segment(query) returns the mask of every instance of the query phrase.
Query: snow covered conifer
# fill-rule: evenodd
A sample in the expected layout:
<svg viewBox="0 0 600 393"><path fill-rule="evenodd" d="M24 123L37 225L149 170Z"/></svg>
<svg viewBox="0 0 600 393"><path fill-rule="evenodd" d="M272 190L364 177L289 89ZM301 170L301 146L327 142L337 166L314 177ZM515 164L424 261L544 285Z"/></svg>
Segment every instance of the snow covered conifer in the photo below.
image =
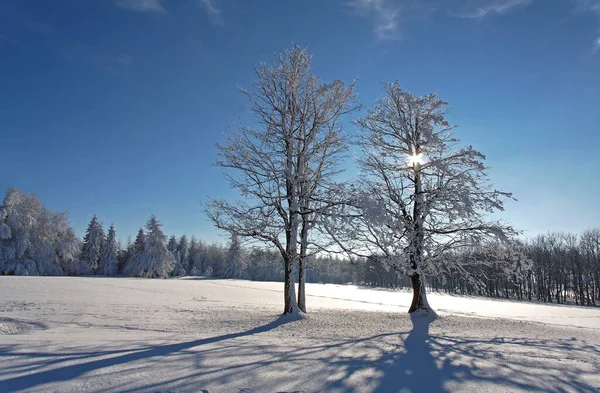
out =
<svg viewBox="0 0 600 393"><path fill-rule="evenodd" d="M190 275L198 276L204 274L205 270L208 266L207 261L206 251L204 245L194 236L192 236L189 245L189 252L188 256L189 270Z"/></svg>
<svg viewBox="0 0 600 393"><path fill-rule="evenodd" d="M119 247L118 260L118 273L123 273L124 268L127 262L134 251L134 244L130 235L129 234L125 245Z"/></svg>
<svg viewBox="0 0 600 393"><path fill-rule="evenodd" d="M179 257L180 262L187 272L190 273L190 266L191 268L189 261L189 244L186 235L182 235L179 241L177 250Z"/></svg>
<svg viewBox="0 0 600 393"><path fill-rule="evenodd" d="M175 258L171 252L167 249L167 239L161 229L161 225L153 214L146 224L146 236L141 235L143 232L138 233L138 237L136 240L136 251L130 262L126 267L126 274L133 276L138 276L154 278L166 278L173 270L176 264ZM145 242L143 251L139 252L138 249Z"/></svg>
<svg viewBox="0 0 600 393"><path fill-rule="evenodd" d="M167 246L168 250L174 255L176 255L178 246L178 243L176 238L173 234L169 239Z"/></svg>
<svg viewBox="0 0 600 393"><path fill-rule="evenodd" d="M140 228L136 237L134 244L134 251L137 252L141 253L145 249L146 243L146 236L143 229L141 228Z"/></svg>
<svg viewBox="0 0 600 393"><path fill-rule="evenodd" d="M99 223L96 215L94 215L88 227L83 241L82 260L89 266L90 270L95 272L98 268L99 261L101 256L105 235L101 224Z"/></svg>
<svg viewBox="0 0 600 393"><path fill-rule="evenodd" d="M104 244L102 254L99 263L98 274L106 276L116 276L118 269L118 246L116 238L116 233L113 225L111 223L106 240Z"/></svg>
<svg viewBox="0 0 600 393"><path fill-rule="evenodd" d="M224 278L237 278L241 277L242 264L242 260L243 256L242 251L240 244L239 236L235 232L231 236L231 240L229 248L227 255L226 264L223 269L222 276Z"/></svg>
<svg viewBox="0 0 600 393"><path fill-rule="evenodd" d="M180 255L178 251L178 242L175 236L173 234L169 240L168 245L167 243L167 248L175 258L176 264L172 272L172 276L185 276L187 271L185 267L187 264L187 262L183 262Z"/></svg>
<svg viewBox="0 0 600 393"><path fill-rule="evenodd" d="M143 264L149 277L155 277L166 278L174 269L176 262L174 256L167 248L167 239L161 229L162 223L161 225L154 215L152 215L146 225L147 234L146 245L142 256Z"/></svg>
<svg viewBox="0 0 600 393"><path fill-rule="evenodd" d="M143 229L140 228L131 249L128 253L128 257L123 268L123 274L127 276L139 276L143 269L143 267L141 264L141 257L144 250L146 246L146 236Z"/></svg>

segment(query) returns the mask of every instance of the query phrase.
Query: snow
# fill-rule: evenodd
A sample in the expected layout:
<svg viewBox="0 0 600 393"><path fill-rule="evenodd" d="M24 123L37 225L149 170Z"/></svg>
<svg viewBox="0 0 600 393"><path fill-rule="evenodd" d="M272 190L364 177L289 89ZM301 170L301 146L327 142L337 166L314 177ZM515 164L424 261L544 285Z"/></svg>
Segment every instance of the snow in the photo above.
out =
<svg viewBox="0 0 600 393"><path fill-rule="evenodd" d="M308 314L281 318L283 284L197 278L158 280L127 278L75 277L0 277L0 392L247 392L500 392L523 391L556 392L598 392L600 385L600 308L549 305L434 294L427 298L440 317L435 320L429 316L410 317L406 312L412 298L408 292L368 289L352 286L306 284Z"/></svg>

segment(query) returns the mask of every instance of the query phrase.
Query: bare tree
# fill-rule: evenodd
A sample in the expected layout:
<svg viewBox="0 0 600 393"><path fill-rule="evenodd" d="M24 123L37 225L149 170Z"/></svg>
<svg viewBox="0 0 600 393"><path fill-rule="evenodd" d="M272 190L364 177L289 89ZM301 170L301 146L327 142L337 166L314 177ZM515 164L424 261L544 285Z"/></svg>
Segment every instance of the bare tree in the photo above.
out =
<svg viewBox="0 0 600 393"><path fill-rule="evenodd" d="M375 256L385 262L397 272L410 277L413 290L413 299L409 311L431 310L426 298L424 274L442 269L448 264L454 264L450 270L469 273L459 265L459 261L444 257L448 251L466 248L487 240L506 239L513 233L513 229L497 221L489 221L486 214L503 209L503 201L512 194L492 189L485 181L484 155L470 147L460 147L458 140L453 137L453 128L446 120L446 105L435 93L419 97L403 91L397 83L383 85L386 93L358 124L365 133L361 143L364 154L359 161L362 172L354 198L343 214L328 217L328 227L340 245L348 251L368 257Z"/></svg>
<svg viewBox="0 0 600 393"><path fill-rule="evenodd" d="M583 232L580 238L580 247L585 263L585 269L586 273L585 278L585 287L587 302L588 306L591 303L596 306L596 299L600 300L600 228L593 228Z"/></svg>
<svg viewBox="0 0 600 393"><path fill-rule="evenodd" d="M305 255L314 215L318 213L314 203L328 182L337 172L336 166L340 155L346 148L340 122L341 116L353 109L354 84L347 87L340 81L322 85L319 78L312 74L312 58L304 47L295 46L279 54L275 66L261 65L255 70L257 78L250 91L241 90L249 98L251 111L256 115L258 125L254 128L240 125L232 130L226 143L218 146L220 158L217 164L234 172L227 176L232 186L240 191L244 199L234 203L223 200L211 200L206 209L207 214L217 227L243 237L271 243L279 250L285 265L284 290L284 314L296 312L298 304L295 293L293 268L299 261L300 255ZM303 278L303 264L300 268L300 309L305 310ZM304 251L297 249L304 244Z"/></svg>

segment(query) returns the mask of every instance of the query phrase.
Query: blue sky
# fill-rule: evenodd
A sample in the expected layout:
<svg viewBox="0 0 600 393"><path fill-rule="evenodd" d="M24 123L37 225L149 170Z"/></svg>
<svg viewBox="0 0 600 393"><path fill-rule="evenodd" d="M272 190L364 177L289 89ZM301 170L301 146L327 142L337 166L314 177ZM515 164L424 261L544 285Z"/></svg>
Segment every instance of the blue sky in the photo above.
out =
<svg viewBox="0 0 600 393"><path fill-rule="evenodd" d="M399 80L404 88L419 95L436 90L451 105L450 121L460 126L456 135L487 155L491 179L497 187L514 193L519 202L510 202L501 217L523 230L526 237L551 230L579 231L600 224L600 12L600 0L395 0L312 0L308 1L252 0L3 0L0 4L0 163L0 191L12 186L37 194L48 208L68 211L77 234L82 236L93 213L107 226L113 221L121 238L134 234L152 212L162 221L166 234L193 234L209 241L221 239L203 216L200 202L210 196L234 196L215 165L216 145L229 123L248 115L247 104L236 86L248 86L253 79L253 64L273 61L275 53L294 43L306 45L314 56L314 70L326 80L358 78L359 102L370 106L381 93L381 82Z"/></svg>

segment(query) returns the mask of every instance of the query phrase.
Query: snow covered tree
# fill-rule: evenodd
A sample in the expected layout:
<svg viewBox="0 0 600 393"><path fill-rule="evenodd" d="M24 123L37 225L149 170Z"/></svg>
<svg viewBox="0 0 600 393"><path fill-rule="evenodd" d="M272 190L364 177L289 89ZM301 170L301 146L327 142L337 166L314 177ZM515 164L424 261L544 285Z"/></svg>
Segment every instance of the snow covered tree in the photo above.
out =
<svg viewBox="0 0 600 393"><path fill-rule="evenodd" d="M70 226L64 225L62 231L57 232L57 236L59 240L56 250L61 262L61 266L65 274L70 275L81 275L90 273L84 263L78 259L82 245L81 241Z"/></svg>
<svg viewBox="0 0 600 393"><path fill-rule="evenodd" d="M157 277L166 278L171 273L175 266L176 262L174 257L171 252L167 249L167 240L161 229L162 226L153 214L148 221L146 226L147 232L147 240L145 249L143 255L144 264L150 277Z"/></svg>
<svg viewBox="0 0 600 393"><path fill-rule="evenodd" d="M125 246L119 248L120 250L118 254L118 273L123 273L124 268L128 261L131 255L133 255L134 249L134 243L132 242L131 235L129 235L126 242Z"/></svg>
<svg viewBox="0 0 600 393"><path fill-rule="evenodd" d="M198 276L205 274L206 268L210 266L207 263L206 251L204 245L193 235L189 243L188 257L188 261L189 271L191 275Z"/></svg>
<svg viewBox="0 0 600 393"><path fill-rule="evenodd" d="M354 85L346 86L340 80L329 84L322 84L319 78L312 74L312 57L305 48L295 46L279 54L276 65L270 66L263 64L256 69L256 80L251 91L241 90L250 100L250 108L257 120L256 128L241 125L231 131L226 144L218 146L220 158L218 165L233 171L228 178L232 186L240 191L244 199L234 203L223 200L212 200L205 211L218 228L246 237L269 243L279 251L284 261L284 314L297 312L298 306L295 291L293 269L299 262L299 247L310 235L310 218L306 218L305 230L301 231L302 217L314 214L311 204L315 190L323 185L323 179L332 176L339 156L346 148L341 132L340 118L353 109ZM303 295L301 309L305 308Z"/></svg>
<svg viewBox="0 0 600 393"><path fill-rule="evenodd" d="M79 242L72 229L68 224L66 213L54 213L44 208L38 198L31 194L25 194L14 188L9 188L0 210L0 274L33 275L60 275L81 270L77 258Z"/></svg>
<svg viewBox="0 0 600 393"><path fill-rule="evenodd" d="M81 259L87 264L92 272L95 272L98 268L99 261L101 256L105 235L102 225L99 223L96 215L94 215L87 229L84 239Z"/></svg>
<svg viewBox="0 0 600 393"><path fill-rule="evenodd" d="M106 276L116 276L118 269L118 254L119 250L116 238L116 232L112 223L111 225L105 242L104 242L102 254L99 263L98 270L98 274Z"/></svg>
<svg viewBox="0 0 600 393"><path fill-rule="evenodd" d="M146 236L142 228L140 228L133 244L132 249L128 253L128 258L125 263L123 269L123 274L127 276L138 276L140 272L141 267L141 263L140 259L144 250L146 246Z"/></svg>
<svg viewBox="0 0 600 393"><path fill-rule="evenodd" d="M185 266L187 265L187 261L182 260L181 256L178 251L179 245L176 237L173 234L169 239L167 246L167 248L175 258L176 264L172 272L172 276L185 276L187 271Z"/></svg>
<svg viewBox="0 0 600 393"><path fill-rule="evenodd" d="M176 255L178 247L178 243L176 238L173 234L169 239L167 246L168 250L174 255Z"/></svg>
<svg viewBox="0 0 600 393"><path fill-rule="evenodd" d="M143 252L146 246L146 236L142 228L138 229L138 233L134 242L134 252L138 252L139 253Z"/></svg>
<svg viewBox="0 0 600 393"><path fill-rule="evenodd" d="M365 133L361 143L363 155L359 162L362 173L358 192L351 204L354 208L328 221L340 244L348 250L360 250L364 256L379 258L399 273L410 277L413 290L413 299L409 312L424 310L432 311L427 302L424 273L437 273L444 270L460 270L459 261L443 257L448 251L463 249L489 241L506 240L514 233L513 228L488 218L489 213L503 210L503 202L512 194L492 189L486 181L486 169L483 163L485 156L471 147L462 147L453 135L453 127L446 120L446 104L435 94L416 96L402 90L397 82L384 85L385 94L358 124Z"/></svg>
<svg viewBox="0 0 600 393"><path fill-rule="evenodd" d="M146 224L146 234L145 238L138 234L138 239L136 239L136 248L140 239L140 246L143 240L145 242L143 251L139 252L137 250L134 256L130 262L126 267L127 274L133 276L138 276L154 278L166 278L173 270L176 264L175 258L167 247L167 239L161 229L161 225L153 214Z"/></svg>
<svg viewBox="0 0 600 393"><path fill-rule="evenodd" d="M231 234L231 239L227 255L226 264L223 269L221 276L224 278L240 278L243 264L243 256L241 247L239 237L236 233Z"/></svg>
<svg viewBox="0 0 600 393"><path fill-rule="evenodd" d="M177 251L179 256L180 262L187 272L191 274L191 267L189 261L189 243L186 235L182 235L179 240L178 245Z"/></svg>

